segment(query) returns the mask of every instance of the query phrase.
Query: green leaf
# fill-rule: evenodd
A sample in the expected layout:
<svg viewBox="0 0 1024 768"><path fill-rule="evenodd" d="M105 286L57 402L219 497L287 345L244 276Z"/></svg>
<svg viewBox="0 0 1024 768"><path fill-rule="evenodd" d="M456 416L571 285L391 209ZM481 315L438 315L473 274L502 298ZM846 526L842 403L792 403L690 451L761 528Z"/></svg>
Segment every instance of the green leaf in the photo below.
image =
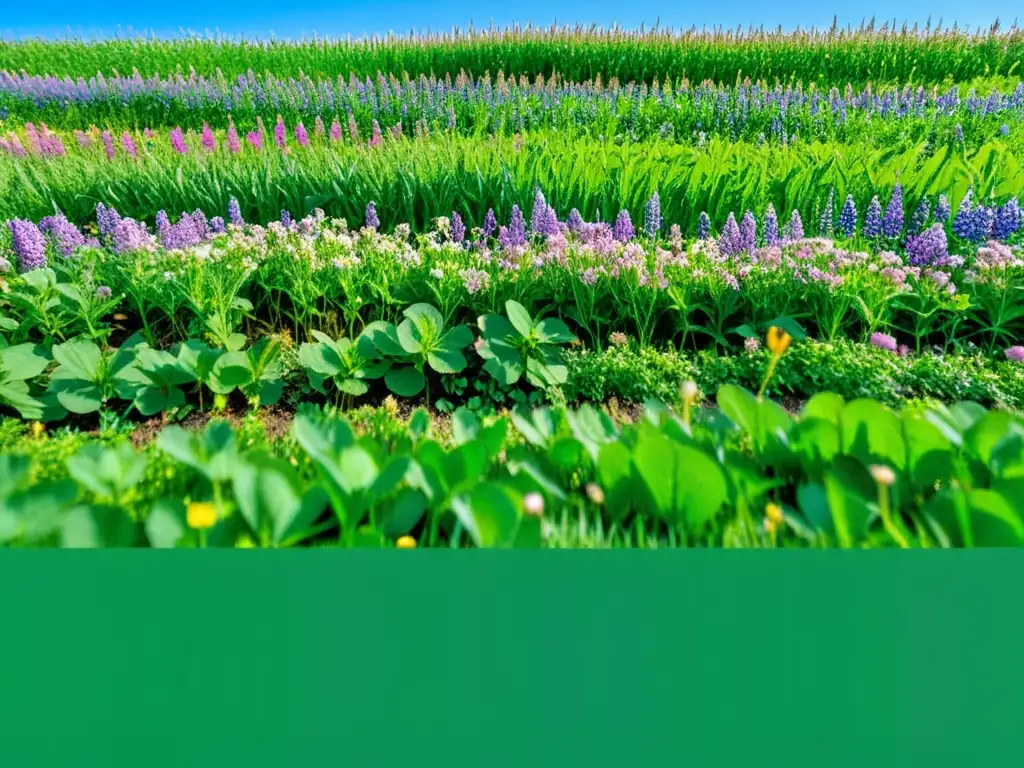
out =
<svg viewBox="0 0 1024 768"><path fill-rule="evenodd" d="M549 318L541 321L536 325L537 336L541 342L553 344L568 343L575 341L576 337L569 330L563 321L553 318Z"/></svg>
<svg viewBox="0 0 1024 768"><path fill-rule="evenodd" d="M426 496L419 489L405 488L400 491L393 502L385 507L379 519L382 533L387 537L393 538L405 535L411 532L422 518L426 510L427 502Z"/></svg>
<svg viewBox="0 0 1024 768"><path fill-rule="evenodd" d="M54 373L54 378L58 377L60 371L60 378L79 379L95 383L101 376L103 359L101 350L95 343L83 338L78 338L61 344L54 345L52 352L53 356L59 367Z"/></svg>
<svg viewBox="0 0 1024 768"><path fill-rule="evenodd" d="M42 373L46 368L50 361L43 348L32 344L22 344L0 349L0 382L5 378L9 381L26 381L34 378Z"/></svg>
<svg viewBox="0 0 1024 768"><path fill-rule="evenodd" d="M148 540L152 548L176 548L190 533L186 519L186 508L183 500L179 498L163 498L156 502L146 519L144 528Z"/></svg>
<svg viewBox="0 0 1024 768"><path fill-rule="evenodd" d="M453 510L477 547L484 548L508 547L514 543L522 514L522 498L508 485L494 481L479 484L468 495L453 499Z"/></svg>
<svg viewBox="0 0 1024 768"><path fill-rule="evenodd" d="M508 341L522 337L512 325L503 317L499 315L486 315L478 318L478 325L481 330L482 337L487 341L500 340Z"/></svg>
<svg viewBox="0 0 1024 768"><path fill-rule="evenodd" d="M83 505L72 510L64 521L61 531L61 546L65 548L124 548L133 546L136 542L137 529L135 524L122 509L113 506Z"/></svg>
<svg viewBox="0 0 1024 768"><path fill-rule="evenodd" d="M506 303L506 310L508 319L511 324L520 335L524 337L529 336L534 327L534 323L529 314L523 306L514 300L508 300Z"/></svg>
<svg viewBox="0 0 1024 768"><path fill-rule="evenodd" d="M424 390L425 380L422 373L412 366L404 366L389 371L385 376L385 383L394 394L404 397L412 397Z"/></svg>

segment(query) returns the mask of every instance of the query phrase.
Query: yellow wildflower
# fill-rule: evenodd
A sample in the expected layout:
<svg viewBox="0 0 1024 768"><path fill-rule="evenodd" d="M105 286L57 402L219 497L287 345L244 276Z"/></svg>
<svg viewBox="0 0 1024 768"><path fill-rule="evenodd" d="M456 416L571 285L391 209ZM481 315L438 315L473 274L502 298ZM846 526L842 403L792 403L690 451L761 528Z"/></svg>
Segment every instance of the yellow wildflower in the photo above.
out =
<svg viewBox="0 0 1024 768"><path fill-rule="evenodd" d="M217 513L215 505L210 502L191 502L188 506L186 515L186 519L188 526L194 529L201 530L210 528L215 525L217 517Z"/></svg>
<svg viewBox="0 0 1024 768"><path fill-rule="evenodd" d="M415 538L409 535L404 535L397 539L396 544L397 548L406 549L417 548L417 543Z"/></svg>

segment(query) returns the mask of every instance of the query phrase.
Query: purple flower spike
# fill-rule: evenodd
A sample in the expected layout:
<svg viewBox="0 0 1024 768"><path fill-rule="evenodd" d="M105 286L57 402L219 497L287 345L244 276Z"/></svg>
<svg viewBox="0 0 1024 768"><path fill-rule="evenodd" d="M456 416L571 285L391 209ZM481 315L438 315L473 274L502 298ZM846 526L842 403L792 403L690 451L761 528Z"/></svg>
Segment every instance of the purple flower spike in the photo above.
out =
<svg viewBox="0 0 1024 768"><path fill-rule="evenodd" d="M176 127L171 130L169 135L172 148L179 154L186 154L188 150L184 137L183 131L180 127Z"/></svg>
<svg viewBox="0 0 1024 768"><path fill-rule="evenodd" d="M507 241L509 246L516 247L526 245L525 224L525 220L521 210L518 205L513 205L507 232Z"/></svg>
<svg viewBox="0 0 1024 768"><path fill-rule="evenodd" d="M497 232L498 224L493 209L488 209L487 213L486 213L482 230L484 237L492 237Z"/></svg>
<svg viewBox="0 0 1024 768"><path fill-rule="evenodd" d="M757 228L755 219L751 211L746 211L741 221L739 229L742 248L745 252L752 254L756 247L756 234Z"/></svg>
<svg viewBox="0 0 1024 768"><path fill-rule="evenodd" d="M785 234L784 238L785 242L795 242L804 239L804 230L802 220L798 210L794 208L789 222L786 226Z"/></svg>
<svg viewBox="0 0 1024 768"><path fill-rule="evenodd" d="M868 238L878 238L882 233L882 220L880 203L876 194L872 199L869 205L863 230L864 236Z"/></svg>
<svg viewBox="0 0 1024 768"><path fill-rule="evenodd" d="M744 250L744 246L740 229L736 221L734 214L730 212L726 223L718 240L719 247L722 253L729 255L736 255L740 253Z"/></svg>
<svg viewBox="0 0 1024 768"><path fill-rule="evenodd" d="M207 151L214 151L216 148L216 140L212 130L208 124L209 123L204 122L201 137L201 141L203 148Z"/></svg>
<svg viewBox="0 0 1024 768"><path fill-rule="evenodd" d="M897 238L902 234L904 223L903 200L903 194L902 187L898 182L894 188L893 193L884 215L882 223L882 232L885 237L892 238Z"/></svg>
<svg viewBox="0 0 1024 768"><path fill-rule="evenodd" d="M466 229L461 217L457 212L453 212L451 219L451 233L452 241L461 245L465 239Z"/></svg>
<svg viewBox="0 0 1024 768"><path fill-rule="evenodd" d="M26 272L47 266L45 236L33 222L19 219L9 221L9 227L11 231L14 251L16 255L20 272Z"/></svg>
<svg viewBox="0 0 1024 768"><path fill-rule="evenodd" d="M706 212L702 211L699 215L698 219L697 234L699 239L704 240L708 239L710 232L710 219Z"/></svg>
<svg viewBox="0 0 1024 768"><path fill-rule="evenodd" d="M855 202L852 195L848 195L845 201L839 217L839 229L846 237L850 238L855 235L857 226L857 214Z"/></svg>
<svg viewBox="0 0 1024 768"><path fill-rule="evenodd" d="M774 247L781 244L781 240L779 234L779 226L776 212L773 205L769 202L765 214L765 244L769 247Z"/></svg>
<svg viewBox="0 0 1024 768"><path fill-rule="evenodd" d="M662 223L660 204L660 199L657 191L655 191L645 206L644 229L647 236L652 238L656 238L661 229Z"/></svg>
<svg viewBox="0 0 1024 768"><path fill-rule="evenodd" d="M242 226L244 223L241 213L239 202L233 195L228 202L228 216L230 224L238 226Z"/></svg>
<svg viewBox="0 0 1024 768"><path fill-rule="evenodd" d="M1024 346L1014 345L1005 350L1005 355L1006 359L1012 362L1024 362Z"/></svg>
<svg viewBox="0 0 1024 768"><path fill-rule="evenodd" d="M625 243L631 241L635 235L635 231L630 218L628 210L623 209L617 216L613 229L613 236L615 240Z"/></svg>
<svg viewBox="0 0 1024 768"><path fill-rule="evenodd" d="M377 215L374 202L370 201L367 205L365 215L365 226L370 229L377 230L380 226L380 221Z"/></svg>

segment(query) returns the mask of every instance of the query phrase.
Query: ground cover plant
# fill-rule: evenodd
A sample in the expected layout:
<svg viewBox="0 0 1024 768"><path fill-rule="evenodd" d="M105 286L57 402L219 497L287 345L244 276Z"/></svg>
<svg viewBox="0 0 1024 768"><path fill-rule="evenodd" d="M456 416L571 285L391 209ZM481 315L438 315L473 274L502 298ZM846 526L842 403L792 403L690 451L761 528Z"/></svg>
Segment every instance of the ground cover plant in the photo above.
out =
<svg viewBox="0 0 1024 768"><path fill-rule="evenodd" d="M366 41L254 44L210 41L0 42L0 545L204 547L905 547L1015 546L1024 543L1024 300L1022 41L1018 30L895 29L866 24L857 30L745 33L526 29Z"/></svg>

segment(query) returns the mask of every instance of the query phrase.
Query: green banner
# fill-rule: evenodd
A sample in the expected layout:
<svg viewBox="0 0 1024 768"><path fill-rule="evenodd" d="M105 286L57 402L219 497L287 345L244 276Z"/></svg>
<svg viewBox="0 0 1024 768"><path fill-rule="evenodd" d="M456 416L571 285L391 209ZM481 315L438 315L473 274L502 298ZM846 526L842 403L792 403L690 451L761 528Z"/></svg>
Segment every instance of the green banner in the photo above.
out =
<svg viewBox="0 0 1024 768"><path fill-rule="evenodd" d="M497 766L574 765L986 766L1020 764L1018 735L1024 677L1020 651L1024 619L1015 606L1024 557L1008 552L636 552L324 551L297 552L5 552L0 559L3 596L0 650L5 667L0 693L0 763L6 766Z"/></svg>

